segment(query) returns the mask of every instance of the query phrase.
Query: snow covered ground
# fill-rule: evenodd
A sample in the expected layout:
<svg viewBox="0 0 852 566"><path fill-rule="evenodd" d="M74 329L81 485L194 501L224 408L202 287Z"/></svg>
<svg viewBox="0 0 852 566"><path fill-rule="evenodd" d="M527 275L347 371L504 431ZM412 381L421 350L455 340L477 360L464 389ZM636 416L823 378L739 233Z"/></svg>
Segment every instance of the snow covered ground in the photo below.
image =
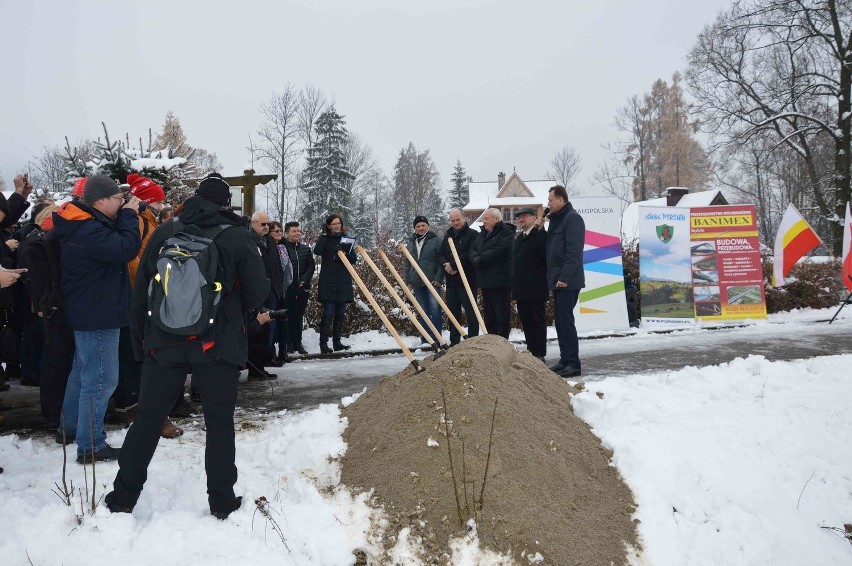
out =
<svg viewBox="0 0 852 566"><path fill-rule="evenodd" d="M805 360L771 362L757 355L720 365L630 376L609 376L589 384L574 400L575 410L614 453L613 462L634 492L638 505L636 516L644 548L642 565L852 565L852 545L827 528L852 523L852 407L852 355L833 355ZM352 565L355 549L373 550L379 515L369 509L366 496L355 497L339 483L339 469L333 458L346 451L341 435L345 427L336 405L323 405L311 410L270 415L240 414L237 435L238 494L245 496L243 507L222 523L207 515L203 462L204 433L199 422L188 423L181 439L161 443L151 467L147 486L133 515L112 515L103 507L79 521L80 499L69 509L51 490L61 479L62 448L44 439L23 439L14 435L0 436L0 495L0 562L5 565L102 564L243 564ZM830 317L831 311L804 311L775 316L742 328L723 331L689 330L667 335L638 331L632 336L582 342L583 351L618 352L663 348L661 341L681 340L699 347L724 347L724 343L750 333L772 340L788 340L807 335L811 321ZM499 564L499 557L478 551L475 539L458 542L454 564ZM417 546L402 533L394 552L399 564L412 565ZM113 478L118 464L107 463L97 466L97 492L99 497ZM281 530L287 546L252 502L261 496L268 498L272 517ZM395 357L358 360L398 371L406 362ZM353 343L375 349L384 337L378 332L374 337L354 337ZM76 488L84 485L83 468L72 463L67 468ZM845 312L835 331L852 333L852 312ZM110 433L109 443L120 446L125 431ZM294 365L351 364L345 361L306 362Z"/></svg>

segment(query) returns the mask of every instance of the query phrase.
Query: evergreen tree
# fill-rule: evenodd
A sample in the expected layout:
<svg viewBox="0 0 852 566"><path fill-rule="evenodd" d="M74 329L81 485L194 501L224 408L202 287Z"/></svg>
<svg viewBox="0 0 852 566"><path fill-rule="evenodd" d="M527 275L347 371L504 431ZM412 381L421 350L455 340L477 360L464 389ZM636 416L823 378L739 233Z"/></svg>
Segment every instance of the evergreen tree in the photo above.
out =
<svg viewBox="0 0 852 566"><path fill-rule="evenodd" d="M458 208L460 209L469 203L469 188L470 178L461 163L459 158L452 174L452 186L450 190L449 201L449 209Z"/></svg>
<svg viewBox="0 0 852 566"><path fill-rule="evenodd" d="M91 155L86 159L85 152L78 148L72 149L66 137L66 154L64 158L66 166L67 179L71 185L77 179L97 174L106 174L120 183L125 183L128 175L135 173L151 178L155 182L161 185L171 201L180 203L189 191L184 180L193 177L194 171L186 158L174 155L171 150L164 149L160 150L145 149L140 138L138 148L131 148L129 135L123 141L110 138L106 125L102 123L104 131L104 140L95 140L91 146ZM149 144L151 135L149 130Z"/></svg>
<svg viewBox="0 0 852 566"><path fill-rule="evenodd" d="M394 170L394 219L393 231L396 238L403 239L411 234L411 223L415 215L426 214L433 223L443 216L443 203L438 189L440 177L428 150L419 153L411 141L408 146L401 150Z"/></svg>
<svg viewBox="0 0 852 566"><path fill-rule="evenodd" d="M185 133L182 128L179 118L170 110L166 115L162 132L156 136L156 140L151 148L153 150L170 150L169 153L173 156L183 157L189 160L192 156L195 150L187 144L187 139Z"/></svg>
<svg viewBox="0 0 852 566"><path fill-rule="evenodd" d="M364 197L359 200L357 215L351 223L353 227L353 235L358 240L358 244L362 246L366 249L372 249L375 245L375 224L368 211Z"/></svg>
<svg viewBox="0 0 852 566"><path fill-rule="evenodd" d="M341 214L346 224L352 224L351 194L350 185L353 176L349 169L343 147L348 136L343 117L332 106L318 117L315 124L316 141L308 150L307 162L304 177L305 181L303 187L306 194L306 202L303 220L310 226L319 226L326 216L334 212Z"/></svg>

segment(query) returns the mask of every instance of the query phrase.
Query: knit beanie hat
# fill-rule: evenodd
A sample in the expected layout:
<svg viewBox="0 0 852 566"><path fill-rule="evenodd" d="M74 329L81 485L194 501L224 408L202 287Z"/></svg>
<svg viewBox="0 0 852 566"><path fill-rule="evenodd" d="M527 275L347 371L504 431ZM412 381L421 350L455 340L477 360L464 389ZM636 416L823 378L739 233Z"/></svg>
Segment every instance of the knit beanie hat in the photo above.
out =
<svg viewBox="0 0 852 566"><path fill-rule="evenodd" d="M231 207L231 194L230 187L220 174L216 173L211 173L201 181L194 194L203 198L221 207Z"/></svg>
<svg viewBox="0 0 852 566"><path fill-rule="evenodd" d="M127 176L127 182L130 186L130 193L146 203L165 202L165 195L163 187L159 185L150 179L134 173Z"/></svg>
<svg viewBox="0 0 852 566"><path fill-rule="evenodd" d="M423 222L429 225L429 221L428 221L427 217L426 217L422 215L418 215L417 217L416 215L413 221L413 225L415 228L417 224Z"/></svg>
<svg viewBox="0 0 852 566"><path fill-rule="evenodd" d="M99 174L87 179L85 184L82 201L87 204L91 204L100 199L110 197L121 193L120 189L117 183L107 175Z"/></svg>
<svg viewBox="0 0 852 566"><path fill-rule="evenodd" d="M74 184L71 194L72 197L79 199L83 197L84 187L88 178L83 177L77 180Z"/></svg>

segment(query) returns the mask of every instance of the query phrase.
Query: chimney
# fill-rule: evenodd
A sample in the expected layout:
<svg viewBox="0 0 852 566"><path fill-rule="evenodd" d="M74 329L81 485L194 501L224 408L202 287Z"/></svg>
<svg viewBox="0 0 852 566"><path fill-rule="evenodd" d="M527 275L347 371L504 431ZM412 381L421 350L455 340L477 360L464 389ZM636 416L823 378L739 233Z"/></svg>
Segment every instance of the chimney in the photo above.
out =
<svg viewBox="0 0 852 566"><path fill-rule="evenodd" d="M689 194L689 189L682 187L669 187L666 191L666 206L673 207L677 205L684 195Z"/></svg>
<svg viewBox="0 0 852 566"><path fill-rule="evenodd" d="M497 176L498 184L498 191L502 188L506 181L505 173L501 171L502 172L498 172L498 178Z"/></svg>

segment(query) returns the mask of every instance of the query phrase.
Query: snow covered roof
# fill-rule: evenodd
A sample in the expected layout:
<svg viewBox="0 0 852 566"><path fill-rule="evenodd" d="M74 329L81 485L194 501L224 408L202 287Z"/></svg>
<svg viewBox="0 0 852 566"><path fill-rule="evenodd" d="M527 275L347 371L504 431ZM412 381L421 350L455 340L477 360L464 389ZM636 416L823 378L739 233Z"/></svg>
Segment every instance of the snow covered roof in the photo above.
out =
<svg viewBox="0 0 852 566"><path fill-rule="evenodd" d="M636 239L638 235L639 207L663 207L667 206L667 197L661 197L644 201L630 203L625 210L622 216L622 238L626 240ZM707 190L684 194L675 207L682 208L703 207L710 206L717 196L721 194L723 198L730 203L733 204L721 190Z"/></svg>
<svg viewBox="0 0 852 566"><path fill-rule="evenodd" d="M482 211L489 207L510 206L534 206L539 205L546 206L549 189L557 183L553 180L545 180L523 181L514 171L502 186L498 186L498 181L474 182L469 183L469 203L462 208L466 211ZM515 195L502 197L497 196L503 188L511 184L518 186L522 186L528 189L532 196L519 196Z"/></svg>

